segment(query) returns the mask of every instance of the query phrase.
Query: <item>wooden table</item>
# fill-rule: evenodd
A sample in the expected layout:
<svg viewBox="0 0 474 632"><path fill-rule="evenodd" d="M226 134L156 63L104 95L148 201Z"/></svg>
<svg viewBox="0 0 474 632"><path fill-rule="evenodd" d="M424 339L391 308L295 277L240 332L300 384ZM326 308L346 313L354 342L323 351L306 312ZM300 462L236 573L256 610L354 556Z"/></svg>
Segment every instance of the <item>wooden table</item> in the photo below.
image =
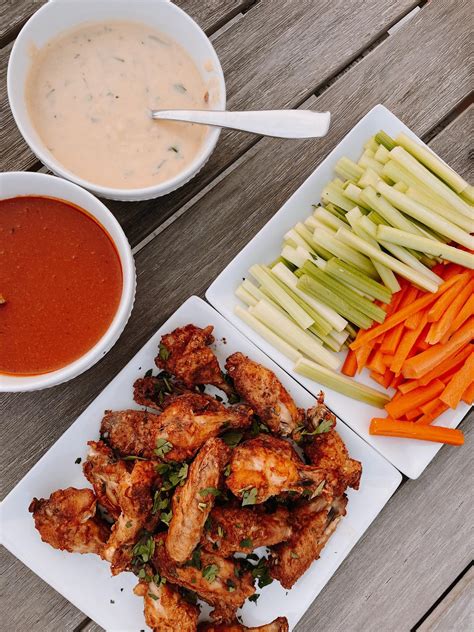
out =
<svg viewBox="0 0 474 632"><path fill-rule="evenodd" d="M265 139L234 132L224 132L214 154L202 172L181 190L159 199L138 203L106 202L121 223L134 249L138 279L137 298L132 317L118 343L100 363L70 383L41 392L0 397L2 485L1 498L5 496L176 308L191 294L203 295L210 283L359 119L375 104L384 103L463 176L473 181L469 137L473 130L473 108L469 96L470 77L468 73L470 0L224 0L179 0L178 4L188 11L211 37L225 71L230 109L284 108L329 109L334 116L328 137L314 141L289 141ZM444 447L419 480L405 481L300 622L297 632L348 632L461 631L473 629L471 554L472 480L468 446L472 430L463 422L468 444L461 448ZM2 548L2 628L10 632L97 631L98 627ZM4 0L0 6L0 95L2 111L0 169L6 170L37 170L42 167L25 145L9 113L6 92L6 67L13 40L24 22L41 3L28 0Z"/></svg>

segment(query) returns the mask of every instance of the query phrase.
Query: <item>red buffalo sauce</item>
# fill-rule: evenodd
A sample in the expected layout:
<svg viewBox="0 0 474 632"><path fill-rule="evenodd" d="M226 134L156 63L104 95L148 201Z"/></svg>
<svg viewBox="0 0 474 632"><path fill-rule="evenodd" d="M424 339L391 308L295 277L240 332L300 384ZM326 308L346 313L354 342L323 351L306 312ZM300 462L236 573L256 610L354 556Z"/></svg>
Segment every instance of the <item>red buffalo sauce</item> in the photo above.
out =
<svg viewBox="0 0 474 632"><path fill-rule="evenodd" d="M105 229L83 209L56 198L23 196L0 201L0 309L0 373L32 375L57 370L77 359L93 347L107 330L117 311L121 296L123 283L121 263L114 244Z"/></svg>

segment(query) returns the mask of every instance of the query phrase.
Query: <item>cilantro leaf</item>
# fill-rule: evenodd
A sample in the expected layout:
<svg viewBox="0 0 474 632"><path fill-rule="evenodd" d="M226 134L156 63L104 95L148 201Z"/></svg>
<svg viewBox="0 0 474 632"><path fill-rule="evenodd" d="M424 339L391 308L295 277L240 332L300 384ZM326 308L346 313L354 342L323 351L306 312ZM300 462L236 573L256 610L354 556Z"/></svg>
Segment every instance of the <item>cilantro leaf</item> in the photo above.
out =
<svg viewBox="0 0 474 632"><path fill-rule="evenodd" d="M208 565L202 569L202 574L203 578L207 580L210 584L211 583L215 580L218 575L219 571L219 567L215 564L210 564Z"/></svg>
<svg viewBox="0 0 474 632"><path fill-rule="evenodd" d="M257 495L258 493L257 489L254 487L249 489L243 490L242 501L242 506L252 505L256 504Z"/></svg>

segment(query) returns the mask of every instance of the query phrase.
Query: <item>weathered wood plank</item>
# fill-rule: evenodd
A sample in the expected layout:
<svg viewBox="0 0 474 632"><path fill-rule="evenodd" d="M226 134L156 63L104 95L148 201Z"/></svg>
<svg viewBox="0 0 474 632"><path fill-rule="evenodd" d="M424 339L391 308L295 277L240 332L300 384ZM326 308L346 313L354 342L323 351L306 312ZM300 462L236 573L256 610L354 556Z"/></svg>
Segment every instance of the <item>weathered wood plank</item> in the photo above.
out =
<svg viewBox="0 0 474 632"><path fill-rule="evenodd" d="M467 572L459 581L427 618L416 630L418 632L452 632L472 630L474 627L474 612L473 601L474 579L474 568L471 566Z"/></svg>
<svg viewBox="0 0 474 632"><path fill-rule="evenodd" d="M13 39L31 15L41 6L45 4L46 0L4 0L0 5L0 46L3 46Z"/></svg>
<svg viewBox="0 0 474 632"><path fill-rule="evenodd" d="M415 4L415 0L400 0L395 3L388 0L354 0L350 3L327 0L321 2L281 0L276 6L274 0L264 0L254 6L239 20L213 41L223 66L229 95L228 109L297 107L304 99L357 56ZM120 220L133 244L137 243L213 179L256 141L254 136L233 132L224 132L221 137L218 147L200 174L179 191L159 199L135 204L107 203ZM0 170L22 169L31 168L37 161L22 140L9 112L4 91L0 85L6 122L0 132L0 145L6 148L0 161ZM7 53L0 50L0 81L7 62ZM188 0L189 7L199 5ZM208 20L212 11L205 13Z"/></svg>

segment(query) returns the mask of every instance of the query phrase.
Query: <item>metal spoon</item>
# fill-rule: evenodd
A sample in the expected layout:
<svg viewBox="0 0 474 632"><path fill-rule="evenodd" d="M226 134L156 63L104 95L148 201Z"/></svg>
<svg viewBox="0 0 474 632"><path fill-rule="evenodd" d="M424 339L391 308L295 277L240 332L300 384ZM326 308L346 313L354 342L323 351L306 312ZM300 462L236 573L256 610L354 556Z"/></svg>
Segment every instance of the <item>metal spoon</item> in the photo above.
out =
<svg viewBox="0 0 474 632"><path fill-rule="evenodd" d="M239 130L261 135L283 138L309 138L326 136L330 121L330 112L315 112L307 110L280 110L258 111L222 111L200 110L150 110L151 118L159 120L170 120L202 124Z"/></svg>

